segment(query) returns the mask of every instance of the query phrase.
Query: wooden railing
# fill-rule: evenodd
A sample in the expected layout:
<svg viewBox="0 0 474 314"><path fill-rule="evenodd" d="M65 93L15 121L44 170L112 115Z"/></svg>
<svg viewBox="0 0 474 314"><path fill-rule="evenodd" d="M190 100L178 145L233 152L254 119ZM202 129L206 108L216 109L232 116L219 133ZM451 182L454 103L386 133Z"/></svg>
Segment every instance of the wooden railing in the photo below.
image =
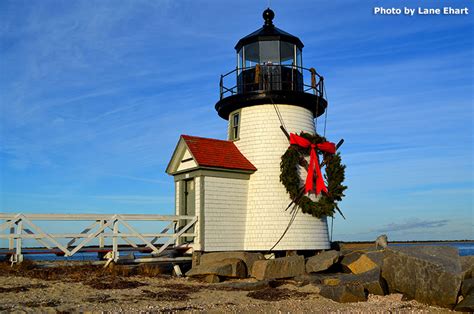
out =
<svg viewBox="0 0 474 314"><path fill-rule="evenodd" d="M56 250L68 258L79 252L96 239L99 248L104 248L107 239L111 239L111 248L108 255L110 260L117 261L119 256L119 238L133 248L143 245L154 255L158 255L171 246L177 246L183 239L196 238L194 226L198 220L197 216L136 215L132 214L97 215L90 214L16 214L0 213L0 239L8 239L8 252L11 256L12 263L17 263L23 261L24 240L36 240L43 247L50 250ZM73 222L91 222L79 233L51 233L38 226L37 221L47 221L51 228L57 223L69 222L68 227L74 227ZM168 222L159 233L142 233L128 222L143 221ZM156 243L161 239L165 240L161 243ZM133 239L140 239L134 242Z"/></svg>

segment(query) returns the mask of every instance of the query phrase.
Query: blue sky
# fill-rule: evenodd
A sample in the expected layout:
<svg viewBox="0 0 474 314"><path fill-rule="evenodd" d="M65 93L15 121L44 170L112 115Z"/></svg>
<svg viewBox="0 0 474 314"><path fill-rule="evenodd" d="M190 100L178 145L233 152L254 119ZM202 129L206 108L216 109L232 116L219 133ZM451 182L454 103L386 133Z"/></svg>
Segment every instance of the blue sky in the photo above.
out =
<svg viewBox="0 0 474 314"><path fill-rule="evenodd" d="M226 123L213 110L218 97L218 76L235 67L234 45L240 38L262 26L261 12L268 6L266 1L1 1L0 6L0 212L55 213L151 213L168 214L173 211L173 180L164 171L180 134L226 138ZM473 6L471 1L272 1L276 26L297 36L304 42L303 61L305 67L315 67L325 78L329 101L327 137L336 142L341 138L346 139L341 151L347 167L347 196L340 206L348 220L337 217L334 222L334 240L373 240L377 234L387 233L390 239L405 240L446 239L473 239ZM469 16L382 16L373 14L374 6L393 7L469 7Z"/></svg>

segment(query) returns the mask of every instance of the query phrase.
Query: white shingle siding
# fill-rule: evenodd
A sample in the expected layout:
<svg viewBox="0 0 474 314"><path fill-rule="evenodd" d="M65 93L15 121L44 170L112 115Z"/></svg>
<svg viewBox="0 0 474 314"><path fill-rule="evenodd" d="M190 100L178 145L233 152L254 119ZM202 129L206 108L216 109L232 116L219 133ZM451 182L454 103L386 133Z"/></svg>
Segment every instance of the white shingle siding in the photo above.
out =
<svg viewBox="0 0 474 314"><path fill-rule="evenodd" d="M291 200L279 180L281 157L290 144L280 128L280 122L273 105L260 105L242 108L241 111L239 140L234 142L243 154L258 170L250 176L248 183L247 212L245 230L245 250L268 250L275 244L287 226L290 219L290 212L285 210ZM280 250L311 249L329 249L329 243L327 223L325 219L318 219L306 214L299 213L292 226L283 239L275 249ZM299 133L303 131L315 134L313 115L309 110L301 107L286 105L278 105L286 127L289 132ZM206 189L206 215L209 210L208 191ZM225 197L224 193L217 193L217 197ZM206 231L210 227L206 222ZM209 192L209 197L215 197ZM240 230L241 226L236 229Z"/></svg>
<svg viewBox="0 0 474 314"><path fill-rule="evenodd" d="M244 250L244 245L246 226L246 213L248 186L248 180L213 177L205 177L204 182L204 190L205 206L204 223L205 227L204 234L204 251L219 251Z"/></svg>

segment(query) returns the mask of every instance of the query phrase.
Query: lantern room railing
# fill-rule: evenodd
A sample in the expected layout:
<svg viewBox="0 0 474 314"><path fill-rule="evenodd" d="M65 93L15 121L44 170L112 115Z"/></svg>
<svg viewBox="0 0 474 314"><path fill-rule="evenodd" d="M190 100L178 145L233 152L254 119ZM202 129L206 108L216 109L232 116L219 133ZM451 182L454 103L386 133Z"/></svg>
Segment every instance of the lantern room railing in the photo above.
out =
<svg viewBox="0 0 474 314"><path fill-rule="evenodd" d="M311 93L320 97L324 98L324 78L317 73L313 68L306 68L289 65L258 65L250 67L237 68L221 76L220 81L220 99L234 95L252 92L279 91L295 91L307 93Z"/></svg>

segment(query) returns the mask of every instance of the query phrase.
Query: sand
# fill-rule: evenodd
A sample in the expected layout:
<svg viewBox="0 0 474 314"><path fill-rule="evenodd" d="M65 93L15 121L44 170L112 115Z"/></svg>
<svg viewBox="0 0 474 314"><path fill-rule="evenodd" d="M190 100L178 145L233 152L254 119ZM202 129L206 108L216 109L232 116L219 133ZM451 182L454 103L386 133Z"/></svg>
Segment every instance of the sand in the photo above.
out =
<svg viewBox="0 0 474 314"><path fill-rule="evenodd" d="M325 312L329 313L370 312L423 312L436 313L449 312L449 310L421 304L415 301L402 301L401 294L394 294L382 297L370 295L367 302L341 304L319 296L319 288L310 284L300 287L290 284L284 284L278 287L254 291L229 291L219 288L219 284L208 284L187 279L161 275L146 277L141 275L105 277L86 274L87 279L66 275L62 278L52 280L39 278L23 277L18 274L11 274L0 270L0 312L44 312L48 313L65 312L195 312L222 313L232 312L255 313L296 313ZM125 289L115 289L125 287Z"/></svg>

